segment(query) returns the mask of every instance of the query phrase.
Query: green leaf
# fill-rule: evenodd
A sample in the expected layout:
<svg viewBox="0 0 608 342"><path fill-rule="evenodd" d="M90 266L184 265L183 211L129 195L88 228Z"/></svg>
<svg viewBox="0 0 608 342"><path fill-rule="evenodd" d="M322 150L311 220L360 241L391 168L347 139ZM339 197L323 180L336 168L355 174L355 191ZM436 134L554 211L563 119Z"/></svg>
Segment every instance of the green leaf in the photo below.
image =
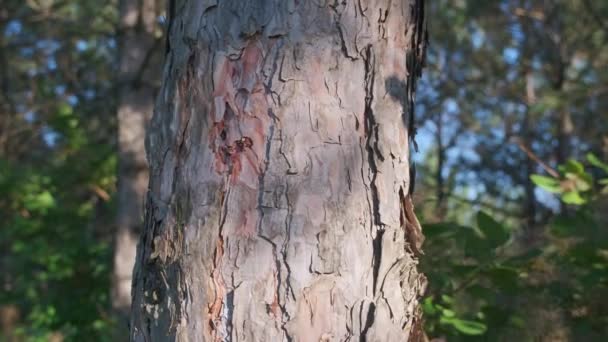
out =
<svg viewBox="0 0 608 342"><path fill-rule="evenodd" d="M487 330L487 326L481 322L461 319L453 317L442 317L440 321L441 323L450 325L454 327L458 331L463 334L468 335L483 335Z"/></svg>
<svg viewBox="0 0 608 342"><path fill-rule="evenodd" d="M581 205L586 203L585 199L581 197L578 191L571 191L566 193L562 196L562 200L564 203L576 205Z"/></svg>
<svg viewBox="0 0 608 342"><path fill-rule="evenodd" d="M442 315L447 318L452 318L456 316L456 314L453 310L447 309L443 309L442 311Z"/></svg>
<svg viewBox="0 0 608 342"><path fill-rule="evenodd" d="M442 293L441 298L444 303L450 304L453 304L454 300L451 296L444 294L443 295Z"/></svg>
<svg viewBox="0 0 608 342"><path fill-rule="evenodd" d="M491 281L496 289L498 289L502 292L510 293L514 293L518 287L519 273L517 269L499 266L488 269L485 273Z"/></svg>
<svg viewBox="0 0 608 342"><path fill-rule="evenodd" d="M433 224L424 224L424 234L428 239L441 235L454 233L454 225L453 225L449 223L435 223Z"/></svg>
<svg viewBox="0 0 608 342"><path fill-rule="evenodd" d="M492 248L495 248L503 244L508 241L510 235L505 227L495 220L489 215L482 211L479 211L477 215L477 223L478 227Z"/></svg>
<svg viewBox="0 0 608 342"><path fill-rule="evenodd" d="M488 288L478 284L473 284L475 285L470 286L465 289L465 291L476 298L481 299L488 301L493 301L496 296L496 288L492 287Z"/></svg>
<svg viewBox="0 0 608 342"><path fill-rule="evenodd" d="M73 108L67 103L60 103L58 106L57 111L57 115L60 117L65 117L72 116L73 112Z"/></svg>
<svg viewBox="0 0 608 342"><path fill-rule="evenodd" d="M560 238L565 238L579 236L584 236L589 233L597 231L596 230L598 223L591 217L580 211L571 216L559 216L555 218L551 224L550 228L551 233Z"/></svg>
<svg viewBox="0 0 608 342"><path fill-rule="evenodd" d="M546 191L553 193L561 193L562 191L559 180L558 180L554 178L535 174L530 176L532 182L538 186Z"/></svg>
<svg viewBox="0 0 608 342"><path fill-rule="evenodd" d="M509 320L511 324L512 324L517 327L522 328L524 328L526 324L526 322L522 317L518 316L512 316Z"/></svg>
<svg viewBox="0 0 608 342"><path fill-rule="evenodd" d="M25 202L25 206L30 210L45 210L50 208L55 205L55 200L52 194L48 191L44 191L37 194L30 194L24 198Z"/></svg>
<svg viewBox="0 0 608 342"><path fill-rule="evenodd" d="M559 165L559 169L563 171L564 173L569 172L577 174L584 174L584 166L579 162L575 160L571 159L570 159L563 165Z"/></svg>
<svg viewBox="0 0 608 342"><path fill-rule="evenodd" d="M433 315L437 313L439 311L438 310L434 304L433 302L433 298L431 297L425 298L422 304L422 308L425 315Z"/></svg>
<svg viewBox="0 0 608 342"><path fill-rule="evenodd" d="M605 163L599 160L594 154L590 153L589 152L586 156L586 157L590 164L601 169L607 173L608 173L608 164Z"/></svg>
<svg viewBox="0 0 608 342"><path fill-rule="evenodd" d="M474 229L470 229L463 231L460 235L464 240L464 246L465 256L473 258L480 264L484 263L486 261L491 257L494 252L494 248L492 247L487 239Z"/></svg>
<svg viewBox="0 0 608 342"><path fill-rule="evenodd" d="M487 329L486 325L482 323L474 321L464 320L458 319L454 319L452 325L459 331L464 334L469 335L481 335L485 333Z"/></svg>

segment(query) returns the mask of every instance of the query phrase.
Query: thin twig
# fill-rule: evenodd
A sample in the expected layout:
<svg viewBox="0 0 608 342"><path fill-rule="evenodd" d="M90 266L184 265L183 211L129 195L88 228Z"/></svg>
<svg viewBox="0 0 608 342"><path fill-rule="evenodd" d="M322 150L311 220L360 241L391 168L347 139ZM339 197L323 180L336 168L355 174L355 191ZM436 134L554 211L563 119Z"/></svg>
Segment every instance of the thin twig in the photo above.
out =
<svg viewBox="0 0 608 342"><path fill-rule="evenodd" d="M543 161L529 148L522 142L520 138L514 137L513 141L514 141L521 150L526 153L528 157L536 162L548 173L555 178L560 178L560 176L558 172Z"/></svg>
<svg viewBox="0 0 608 342"><path fill-rule="evenodd" d="M104 201L106 202L109 201L111 196L108 194L109 193L97 185L93 184L90 184L90 189L99 197Z"/></svg>

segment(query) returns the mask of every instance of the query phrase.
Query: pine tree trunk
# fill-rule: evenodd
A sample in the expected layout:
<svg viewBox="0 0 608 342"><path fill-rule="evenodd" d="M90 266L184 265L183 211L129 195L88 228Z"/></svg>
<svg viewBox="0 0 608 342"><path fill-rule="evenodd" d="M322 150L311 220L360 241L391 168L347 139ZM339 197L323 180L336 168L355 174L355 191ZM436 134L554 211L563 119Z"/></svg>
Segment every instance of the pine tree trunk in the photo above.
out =
<svg viewBox="0 0 608 342"><path fill-rule="evenodd" d="M148 167L146 161L144 144L145 138L145 127L153 111L154 99L158 86L159 73L154 71L162 54L162 45L155 36L156 20L158 9L157 0L122 0L120 4L120 48L118 80L119 88L119 97L117 113L119 161L117 207L117 223L115 237L112 288L112 304L121 321L120 328L127 328L131 299L131 282L136 253L137 238L141 233L143 207L148 181Z"/></svg>
<svg viewBox="0 0 608 342"><path fill-rule="evenodd" d="M147 138L147 151L151 174L142 239L139 245L134 278L131 341L404 341L421 339L418 301L425 287L425 279L416 269L422 236L413 211L410 193L409 142L413 132L413 97L424 54L425 36L422 0L333 1L257 0L210 1L170 0L169 42L161 89Z"/></svg>

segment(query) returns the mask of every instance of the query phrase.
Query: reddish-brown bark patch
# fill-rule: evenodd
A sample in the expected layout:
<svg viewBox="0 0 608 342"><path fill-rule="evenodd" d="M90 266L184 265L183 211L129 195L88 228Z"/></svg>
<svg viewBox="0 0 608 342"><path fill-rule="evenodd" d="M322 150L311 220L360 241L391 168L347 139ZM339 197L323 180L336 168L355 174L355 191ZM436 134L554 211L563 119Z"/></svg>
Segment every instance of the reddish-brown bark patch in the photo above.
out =
<svg viewBox="0 0 608 342"><path fill-rule="evenodd" d="M218 56L218 61L217 71L214 76L215 89L213 93L213 117L214 121L209 136L209 145L215 156L214 170L219 174L224 174L228 173L232 186L242 182L247 186L255 188L259 186L257 179L261 173L264 166L265 143L269 126L271 122L268 112L270 108L266 94L261 71L264 58L261 43L254 40L244 49L240 58L236 60L231 60L225 56Z"/></svg>

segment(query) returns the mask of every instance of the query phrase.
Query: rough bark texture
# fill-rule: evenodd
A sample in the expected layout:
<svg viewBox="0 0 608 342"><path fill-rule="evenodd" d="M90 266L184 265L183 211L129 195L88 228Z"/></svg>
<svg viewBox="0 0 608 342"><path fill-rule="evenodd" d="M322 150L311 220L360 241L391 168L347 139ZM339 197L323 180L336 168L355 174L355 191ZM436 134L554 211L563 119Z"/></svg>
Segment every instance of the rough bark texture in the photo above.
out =
<svg viewBox="0 0 608 342"><path fill-rule="evenodd" d="M154 71L162 55L161 44L154 34L157 28L156 19L159 7L156 0L122 0L120 6L120 50L118 80L119 87L118 120L118 138L119 160L117 207L117 226L115 238L114 267L112 290L112 305L127 325L131 299L131 281L136 252L137 239L141 232L143 207L148 181L148 169L146 161L144 144L145 138L145 127L153 111L154 96L158 88L159 73Z"/></svg>
<svg viewBox="0 0 608 342"><path fill-rule="evenodd" d="M412 179L408 161L410 141L413 135L413 104L415 84L424 56L425 38L423 1L307 1L281 0L185 1L170 1L169 45L161 89L147 138L147 152L151 171L144 230L138 251L133 288L132 341L404 341L421 339L418 301L425 287L425 279L416 268L422 237L411 203Z"/></svg>

